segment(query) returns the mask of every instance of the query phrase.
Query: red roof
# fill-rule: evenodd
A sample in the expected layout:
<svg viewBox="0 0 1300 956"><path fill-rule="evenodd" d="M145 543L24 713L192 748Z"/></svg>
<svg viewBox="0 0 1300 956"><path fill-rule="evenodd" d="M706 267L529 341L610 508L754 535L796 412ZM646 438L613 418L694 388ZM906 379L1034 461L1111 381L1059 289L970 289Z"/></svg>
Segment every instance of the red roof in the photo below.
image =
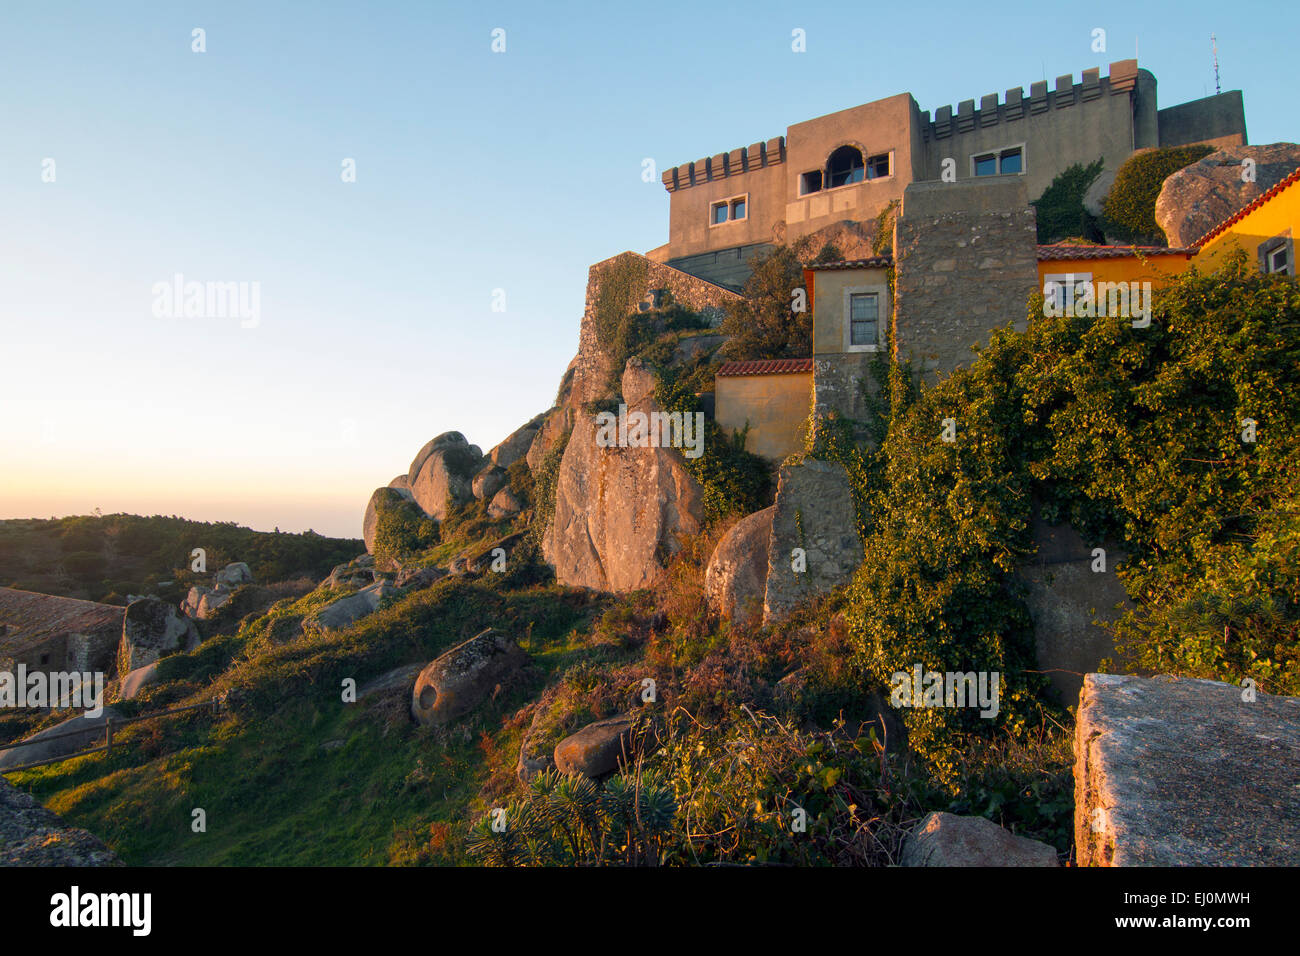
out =
<svg viewBox="0 0 1300 956"><path fill-rule="evenodd" d="M721 377L809 373L813 371L813 358L795 358L797 359L757 360L725 363L718 368L716 376Z"/></svg>
<svg viewBox="0 0 1300 956"><path fill-rule="evenodd" d="M1037 261L1050 261L1080 259L1100 259L1134 257L1140 254L1144 256L1169 255L1184 255L1189 257L1197 251L1193 248L1146 246L1133 246L1101 245L1093 246L1059 243L1050 245L1038 245L1037 250Z"/></svg>
<svg viewBox="0 0 1300 956"><path fill-rule="evenodd" d="M845 260L819 263L806 267L808 271L819 271L840 270L860 268L885 268L893 265L893 257L889 254L853 260Z"/></svg>
<svg viewBox="0 0 1300 956"><path fill-rule="evenodd" d="M1299 167L1275 185L1230 217L1220 223L1198 239L1192 245L1197 252L1209 241L1290 186L1300 181L1300 169Z"/></svg>

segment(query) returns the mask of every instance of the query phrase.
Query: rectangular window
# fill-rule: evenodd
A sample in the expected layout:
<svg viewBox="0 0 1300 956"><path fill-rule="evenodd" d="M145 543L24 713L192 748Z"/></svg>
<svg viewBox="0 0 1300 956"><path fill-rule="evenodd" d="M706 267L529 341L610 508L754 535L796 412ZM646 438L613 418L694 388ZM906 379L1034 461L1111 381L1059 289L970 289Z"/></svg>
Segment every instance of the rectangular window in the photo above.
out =
<svg viewBox="0 0 1300 956"><path fill-rule="evenodd" d="M1022 150L1018 146L1007 150L1003 150L1000 155L1000 170L1001 174L1014 174L1022 172Z"/></svg>
<svg viewBox="0 0 1300 956"><path fill-rule="evenodd" d="M1077 302L1092 295L1092 273L1072 274L1049 274L1044 277L1044 287L1045 307L1049 308L1057 314L1065 314L1067 308L1072 310Z"/></svg>
<svg viewBox="0 0 1300 956"><path fill-rule="evenodd" d="M725 223L728 218L728 204L725 202L713 204L712 209L711 222L715 225Z"/></svg>
<svg viewBox="0 0 1300 956"><path fill-rule="evenodd" d="M746 220L748 212L748 193L712 202L710 206L709 220L711 228L725 224L729 222Z"/></svg>
<svg viewBox="0 0 1300 956"><path fill-rule="evenodd" d="M1272 238L1260 244L1258 248L1261 270L1267 274L1295 274L1293 244L1288 233Z"/></svg>
<svg viewBox="0 0 1300 956"><path fill-rule="evenodd" d="M822 187L822 170L816 170L800 174L799 191L800 195L806 195L820 191Z"/></svg>
<svg viewBox="0 0 1300 956"><path fill-rule="evenodd" d="M745 219L747 214L746 212L747 202L745 198L742 198L731 201L731 220L738 220Z"/></svg>
<svg viewBox="0 0 1300 956"><path fill-rule="evenodd" d="M882 154L869 157L866 162L867 174L867 179L875 179L888 177L890 174L890 158L889 154Z"/></svg>
<svg viewBox="0 0 1300 956"><path fill-rule="evenodd" d="M875 345L877 341L878 315L878 295L874 293L855 293L850 295L850 345Z"/></svg>
<svg viewBox="0 0 1300 956"><path fill-rule="evenodd" d="M971 156L972 175L979 177L984 176L1020 174L1024 172L1024 146L1021 144Z"/></svg>
<svg viewBox="0 0 1300 956"><path fill-rule="evenodd" d="M974 176L988 176L995 175L997 171L997 159L995 154L985 154L974 156Z"/></svg>

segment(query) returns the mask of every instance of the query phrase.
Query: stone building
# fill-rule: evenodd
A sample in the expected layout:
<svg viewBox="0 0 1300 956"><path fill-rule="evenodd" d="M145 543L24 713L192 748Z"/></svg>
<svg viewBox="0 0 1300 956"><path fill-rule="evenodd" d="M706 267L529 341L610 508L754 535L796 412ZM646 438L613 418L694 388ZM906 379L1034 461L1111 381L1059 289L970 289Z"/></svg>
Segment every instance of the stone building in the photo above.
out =
<svg viewBox="0 0 1300 956"><path fill-rule="evenodd" d="M110 672L123 630L125 608L87 601L0 587L0 672L15 673L18 664L24 664L28 672Z"/></svg>
<svg viewBox="0 0 1300 956"><path fill-rule="evenodd" d="M669 169L662 176L670 198L669 242L648 254L651 258L726 287L739 288L749 273L748 260L774 243L787 242L844 220L868 222L916 182L1014 176L1023 181L1027 198L1038 198L1058 173L1073 164L1103 159L1106 169L1116 169L1138 148L1207 142L1217 146L1247 142L1242 94L1234 91L1159 110L1155 77L1132 60L1111 63L1106 77L1097 68L1058 77L1050 90L1047 81L980 97L937 109L932 118L907 92L792 125L782 135Z"/></svg>

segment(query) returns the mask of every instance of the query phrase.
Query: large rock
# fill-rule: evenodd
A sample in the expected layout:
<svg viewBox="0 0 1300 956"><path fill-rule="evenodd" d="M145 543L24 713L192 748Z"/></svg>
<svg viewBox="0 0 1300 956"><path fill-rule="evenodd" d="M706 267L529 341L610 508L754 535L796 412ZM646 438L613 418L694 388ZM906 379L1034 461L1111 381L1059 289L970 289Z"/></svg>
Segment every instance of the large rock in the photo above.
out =
<svg viewBox="0 0 1300 956"><path fill-rule="evenodd" d="M660 554L679 550L683 538L699 533L703 522L703 492L675 448L599 447L595 417L582 415L574 430L559 467L554 515L543 541L544 557L554 565L559 583L621 593L649 586L661 572ZM629 361L623 377L623 392L629 414L638 410L649 414L659 410L653 399L654 382L651 373L634 359Z"/></svg>
<svg viewBox="0 0 1300 956"><path fill-rule="evenodd" d="M629 762L633 757L632 716L624 715L589 724L560 742L554 750L554 765L564 774L578 774L594 780L616 770L620 763Z"/></svg>
<svg viewBox="0 0 1300 956"><path fill-rule="evenodd" d="M121 679L118 694L118 700L132 700L146 687L156 682L157 678L158 662L153 663L130 672Z"/></svg>
<svg viewBox="0 0 1300 956"><path fill-rule="evenodd" d="M1015 835L984 817L955 815L943 812L934 812L925 817L905 839L899 864L906 867L1054 867L1059 866L1055 849L1048 844Z"/></svg>
<svg viewBox="0 0 1300 956"><path fill-rule="evenodd" d="M490 451L488 456L492 463L500 468L505 469L526 456L546 418L546 413L542 413L515 431Z"/></svg>
<svg viewBox="0 0 1300 956"><path fill-rule="evenodd" d="M354 593L338 599L311 613L303 622L304 628L311 630L343 629L377 610L383 599L398 592L398 588L388 582L380 580Z"/></svg>
<svg viewBox="0 0 1300 956"><path fill-rule="evenodd" d="M490 501L500 489L505 486L507 479L507 473L504 469L489 463L472 478L472 493L477 500Z"/></svg>
<svg viewBox="0 0 1300 956"><path fill-rule="evenodd" d="M86 831L71 827L25 792L0 779L0 866L49 866L70 867L119 865L118 859L101 841Z"/></svg>
<svg viewBox="0 0 1300 956"><path fill-rule="evenodd" d="M375 489L368 501L363 518L363 536L367 553L373 553L379 508L384 505L395 506L404 501L414 501L413 495L409 488L387 486Z"/></svg>
<svg viewBox="0 0 1300 956"><path fill-rule="evenodd" d="M526 455L526 461L530 470L536 473L543 464L547 456L560 440L566 431L572 428L575 420L574 411L570 406L561 404L546 414L530 445Z"/></svg>
<svg viewBox="0 0 1300 956"><path fill-rule="evenodd" d="M373 695L399 692L404 696L410 694L417 678L424 665L418 664L403 665L391 670L362 685L357 692L357 701L363 700Z"/></svg>
<svg viewBox="0 0 1300 956"><path fill-rule="evenodd" d="M522 665L526 659L525 653L506 635L489 628L445 653L425 667L417 678L412 695L411 714L419 724L430 726L444 724L467 713L487 697L501 680Z"/></svg>
<svg viewBox="0 0 1300 956"><path fill-rule="evenodd" d="M465 444L462 437L461 443L447 443L432 450L424 459L420 469L411 485L411 491L417 504L427 514L440 521L446 517L449 505L461 505L474 500L472 478L479 469L482 458L476 447Z"/></svg>
<svg viewBox="0 0 1300 956"><path fill-rule="evenodd" d="M519 513L522 508L522 504L509 488L501 488L491 500L488 507L488 516L494 520L504 518Z"/></svg>
<svg viewBox="0 0 1300 956"><path fill-rule="evenodd" d="M462 447L468 449L468 442L464 435L455 431L449 431L441 434L432 439L423 446L412 461L407 474L407 490L413 488L417 477L427 460L433 452L441 449Z"/></svg>
<svg viewBox="0 0 1300 956"><path fill-rule="evenodd" d="M235 562L227 565L215 574L215 585L232 589L245 584L253 583L253 576L248 565L243 562Z"/></svg>
<svg viewBox="0 0 1300 956"><path fill-rule="evenodd" d="M198 633L193 621L180 614L175 606L154 597L147 597L129 604L124 614L123 633L118 652L118 673L124 675L170 654L196 646L198 642Z"/></svg>
<svg viewBox="0 0 1300 956"><path fill-rule="evenodd" d="M781 465L769 541L768 566L763 615L764 624L783 618L800 605L825 594L848 581L863 559L863 547L856 529L856 513L847 472L842 465L806 458L802 463Z"/></svg>
<svg viewBox="0 0 1300 956"><path fill-rule="evenodd" d="M423 568L404 569L397 573L394 584L399 588L423 589L429 587L448 574L445 570L434 567L421 567Z"/></svg>
<svg viewBox="0 0 1300 956"><path fill-rule="evenodd" d="M705 572L705 597L711 609L723 617L743 625L756 624L762 617L768 566L768 552L774 512L774 506L744 517L729 530L715 548Z"/></svg>
<svg viewBox="0 0 1300 956"><path fill-rule="evenodd" d="M7 772L9 768L65 756L103 743L105 734L104 725L108 719L118 719L119 713L111 707L104 707L101 713L95 716L83 714L69 719L25 738L23 742L33 744L0 752L0 772Z"/></svg>
<svg viewBox="0 0 1300 956"><path fill-rule="evenodd" d="M1258 694L1253 701L1243 700L1244 688L1215 681L1166 677L1148 678L1094 673L1086 675L1080 697L1075 736L1075 838L1077 859L1080 866L1300 866L1300 698Z"/></svg>
<svg viewBox="0 0 1300 956"><path fill-rule="evenodd" d="M1300 167L1300 145L1292 143L1275 143L1270 145L1224 147L1166 178L1155 204L1155 218L1172 246L1186 248ZM1254 182L1243 181L1243 160L1249 158L1255 161Z"/></svg>

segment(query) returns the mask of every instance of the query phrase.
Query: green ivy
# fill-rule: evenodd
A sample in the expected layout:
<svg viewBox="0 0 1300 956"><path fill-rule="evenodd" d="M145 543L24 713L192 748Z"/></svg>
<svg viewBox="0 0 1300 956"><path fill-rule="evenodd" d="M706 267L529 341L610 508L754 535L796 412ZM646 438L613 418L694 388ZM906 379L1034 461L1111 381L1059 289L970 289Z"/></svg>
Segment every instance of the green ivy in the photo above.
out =
<svg viewBox="0 0 1300 956"><path fill-rule="evenodd" d="M1103 204L1103 223L1106 232L1120 237L1129 242L1163 245L1168 243L1155 218L1155 204L1166 178L1215 151L1213 147L1200 145L1161 148L1133 155L1121 166Z"/></svg>

